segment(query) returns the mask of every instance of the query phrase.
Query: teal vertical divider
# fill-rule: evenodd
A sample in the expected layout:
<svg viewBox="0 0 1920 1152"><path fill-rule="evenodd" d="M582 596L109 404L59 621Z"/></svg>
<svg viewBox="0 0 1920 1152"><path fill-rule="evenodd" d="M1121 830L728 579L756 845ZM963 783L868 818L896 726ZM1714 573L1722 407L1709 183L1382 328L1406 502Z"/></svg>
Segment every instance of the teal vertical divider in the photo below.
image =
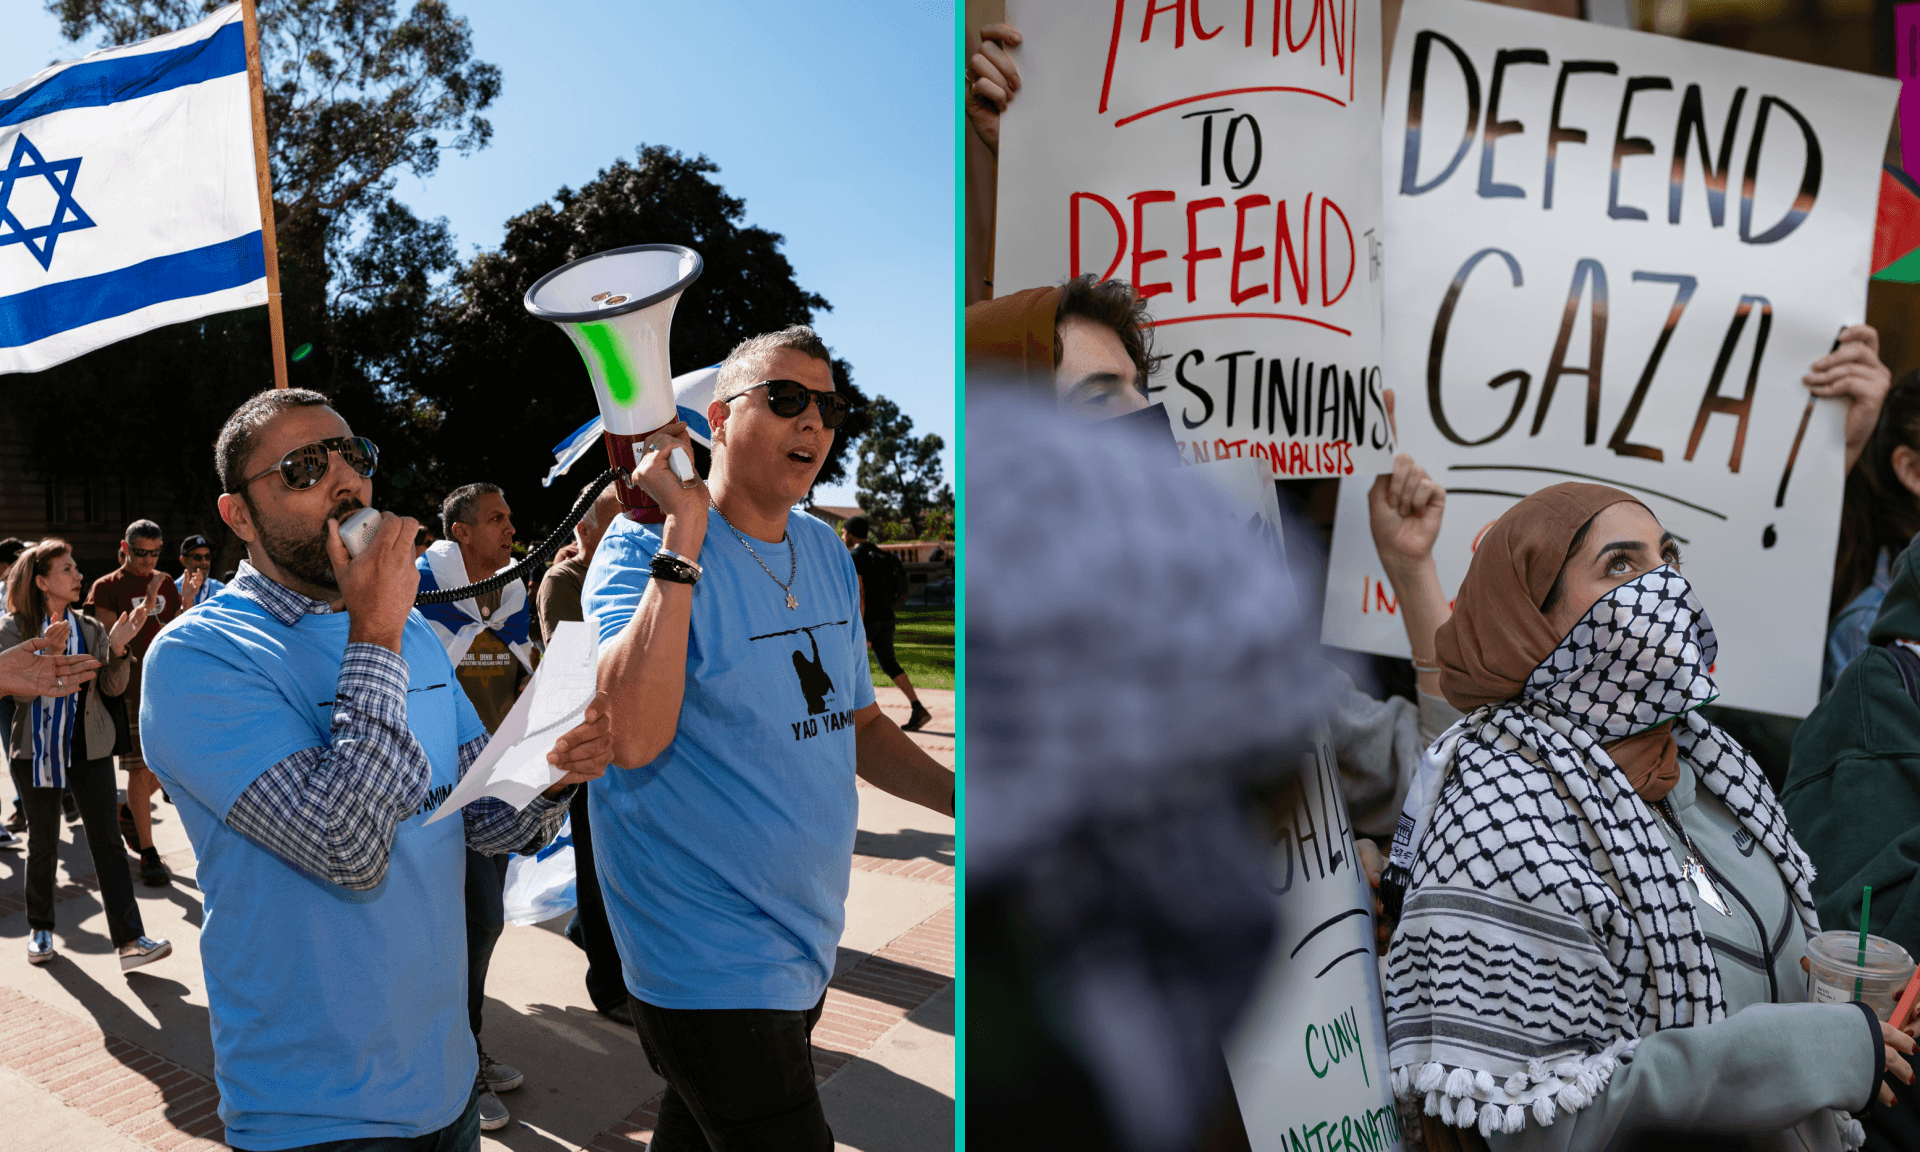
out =
<svg viewBox="0 0 1920 1152"><path fill-rule="evenodd" d="M957 88L953 114L954 188L953 232L955 252L953 288L955 336L954 345L955 465L955 761L959 784L955 809L955 924L955 1147L965 1148L966 1050L966 864L965 841L966 689L966 455L964 287L965 273L965 197L966 13L964 0L956 0L954 7L954 82Z"/></svg>

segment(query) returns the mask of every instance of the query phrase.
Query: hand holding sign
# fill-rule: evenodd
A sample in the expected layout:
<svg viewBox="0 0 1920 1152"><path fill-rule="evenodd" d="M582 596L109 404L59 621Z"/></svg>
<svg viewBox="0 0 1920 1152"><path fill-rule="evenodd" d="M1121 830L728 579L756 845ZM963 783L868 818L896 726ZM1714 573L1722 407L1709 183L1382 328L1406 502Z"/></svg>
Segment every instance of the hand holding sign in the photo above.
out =
<svg viewBox="0 0 1920 1152"><path fill-rule="evenodd" d="M1850 473L1873 433L1884 401L1891 387L1891 372L1879 359L1879 338L1876 330L1869 325L1854 325L1843 330L1836 350L1814 362L1803 380L1815 397L1840 397L1848 401L1844 431L1846 448L1845 467Z"/></svg>

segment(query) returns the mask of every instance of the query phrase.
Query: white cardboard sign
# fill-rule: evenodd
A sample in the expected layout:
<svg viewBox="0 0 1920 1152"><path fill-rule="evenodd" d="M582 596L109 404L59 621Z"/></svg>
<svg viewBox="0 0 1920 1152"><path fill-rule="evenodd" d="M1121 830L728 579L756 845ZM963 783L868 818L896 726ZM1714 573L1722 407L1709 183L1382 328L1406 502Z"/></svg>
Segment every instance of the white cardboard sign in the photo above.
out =
<svg viewBox="0 0 1920 1152"><path fill-rule="evenodd" d="M1393 1152L1401 1146L1400 1122L1392 1102L1370 887L1356 863L1354 844L1326 725L1320 724L1301 776L1300 787L1268 866L1281 924L1265 972L1227 1048L1228 1067L1251 1146L1257 1152L1321 1147Z"/></svg>
<svg viewBox="0 0 1920 1152"><path fill-rule="evenodd" d="M1882 151L1898 86L1894 81L1464 0L1407 0L1398 29L1382 134L1386 204L1385 381L1395 390L1401 442L1450 492L1435 557L1444 588L1458 588L1481 532L1522 496L1554 482L1588 479L1633 491L1683 543L1684 568L1718 630L1721 703L1798 716L1815 704L1843 481L1842 400L1810 402L1801 378L1845 325L1863 321ZM1404 656L1408 644L1370 541L1364 479L1341 489L1322 638L1339 646Z"/></svg>
<svg viewBox="0 0 1920 1152"><path fill-rule="evenodd" d="M1393 439L1382 402L1379 345L1379 0L1249 0L1244 6L1197 0L1008 0L1009 17L1026 38L1016 54L1024 85L1002 121L994 276L997 294L1060 283L1083 272L1130 281L1146 299L1155 323L1155 351L1168 357L1149 383L1150 396L1165 401L1186 463L1251 456L1286 477L1365 475L1390 467Z"/></svg>

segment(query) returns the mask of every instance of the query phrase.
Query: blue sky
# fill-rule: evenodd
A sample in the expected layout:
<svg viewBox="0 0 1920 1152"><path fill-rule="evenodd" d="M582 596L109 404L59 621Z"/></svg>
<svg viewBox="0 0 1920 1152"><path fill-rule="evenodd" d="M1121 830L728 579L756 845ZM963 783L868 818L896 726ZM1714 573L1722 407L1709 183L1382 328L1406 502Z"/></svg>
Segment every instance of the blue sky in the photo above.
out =
<svg viewBox="0 0 1920 1152"><path fill-rule="evenodd" d="M464 254L500 243L507 219L552 196L560 186L577 187L643 142L706 155L719 165L718 181L746 203L746 222L781 233L799 283L833 304L816 325L868 394L886 395L914 419L915 434L938 433L946 442L944 479L953 482L954 395L953 0L872 0L828 6L756 0L677 5L630 0L449 0L471 24L475 56L503 69L503 94L487 113L495 128L491 147L470 157L446 156L432 178L401 177L396 195L423 216L446 216ZM0 38L0 88L91 47L68 44L38 0L9 0L7 36ZM852 484L815 494L823 504L853 504Z"/></svg>

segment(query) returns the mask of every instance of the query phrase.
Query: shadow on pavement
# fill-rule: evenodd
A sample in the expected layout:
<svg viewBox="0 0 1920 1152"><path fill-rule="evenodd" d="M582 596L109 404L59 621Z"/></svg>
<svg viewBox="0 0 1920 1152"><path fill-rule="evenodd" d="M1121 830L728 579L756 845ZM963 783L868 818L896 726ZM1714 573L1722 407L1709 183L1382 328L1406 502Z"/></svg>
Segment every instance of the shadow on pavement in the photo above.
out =
<svg viewBox="0 0 1920 1152"><path fill-rule="evenodd" d="M863 1152L931 1152L953 1148L953 1098L870 1061L857 1058L822 1087L822 1099L836 1143Z"/></svg>
<svg viewBox="0 0 1920 1152"><path fill-rule="evenodd" d="M137 971L126 976L130 988L162 1024L158 1029L127 1009L114 995L75 964L55 962L45 970L90 1013L103 1033L137 1044L140 1049L124 1049L114 1055L131 1070L137 1064L148 1063L146 1052L164 1052L167 1047L159 1034L164 1030L192 1028L207 1035L210 1027L207 1009L185 1002L190 989L178 981ZM180 1099L199 1092L203 1082L189 1079L164 1088L159 1084L173 1073L171 1065L163 1065L139 1073L161 1090L167 1120L178 1122L188 1112L200 1109L206 1102L205 1096L182 1108Z"/></svg>
<svg viewBox="0 0 1920 1152"><path fill-rule="evenodd" d="M885 833L862 830L857 832L854 853L892 859L925 859L948 866L955 865L955 850L954 835L909 829L894 833Z"/></svg>

